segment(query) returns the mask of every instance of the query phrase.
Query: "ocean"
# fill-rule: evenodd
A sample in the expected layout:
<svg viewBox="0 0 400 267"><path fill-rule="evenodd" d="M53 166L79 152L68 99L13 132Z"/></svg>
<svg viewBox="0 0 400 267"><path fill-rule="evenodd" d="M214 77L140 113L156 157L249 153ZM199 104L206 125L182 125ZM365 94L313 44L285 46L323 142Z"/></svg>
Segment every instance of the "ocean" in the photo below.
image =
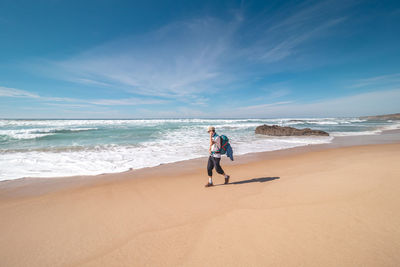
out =
<svg viewBox="0 0 400 267"><path fill-rule="evenodd" d="M207 156L208 152L208 135L206 131L208 125L215 126L218 134L223 134L229 137L235 155L242 155L248 153L277 150L312 144L330 143L337 136L372 135L380 134L383 130L400 129L400 123L391 121L370 121L354 118L283 118L279 119L148 119L126 120L18 120L8 119L0 120L0 181L25 177L54 177L80 175L91 175L126 171L130 169L136 169ZM324 130L330 133L330 137L271 137L254 134L255 127L263 124L286 126Z"/></svg>

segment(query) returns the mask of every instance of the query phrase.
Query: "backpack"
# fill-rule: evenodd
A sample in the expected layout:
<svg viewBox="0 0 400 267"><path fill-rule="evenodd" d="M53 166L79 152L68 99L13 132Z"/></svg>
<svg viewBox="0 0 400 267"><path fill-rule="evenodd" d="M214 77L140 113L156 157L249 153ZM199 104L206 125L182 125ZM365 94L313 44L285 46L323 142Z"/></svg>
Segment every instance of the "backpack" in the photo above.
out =
<svg viewBox="0 0 400 267"><path fill-rule="evenodd" d="M228 145L229 145L229 139L228 137L224 135L220 135L221 145L219 151L221 155L222 153L222 155L226 154Z"/></svg>

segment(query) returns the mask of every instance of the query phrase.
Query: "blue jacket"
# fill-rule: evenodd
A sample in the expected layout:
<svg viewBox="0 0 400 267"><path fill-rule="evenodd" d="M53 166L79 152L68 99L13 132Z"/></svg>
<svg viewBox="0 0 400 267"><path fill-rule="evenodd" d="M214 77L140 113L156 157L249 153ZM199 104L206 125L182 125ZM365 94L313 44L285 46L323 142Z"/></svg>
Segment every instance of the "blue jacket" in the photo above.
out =
<svg viewBox="0 0 400 267"><path fill-rule="evenodd" d="M227 158L228 156L232 161L234 160L233 156L233 152L232 148L228 142L227 148L226 151Z"/></svg>

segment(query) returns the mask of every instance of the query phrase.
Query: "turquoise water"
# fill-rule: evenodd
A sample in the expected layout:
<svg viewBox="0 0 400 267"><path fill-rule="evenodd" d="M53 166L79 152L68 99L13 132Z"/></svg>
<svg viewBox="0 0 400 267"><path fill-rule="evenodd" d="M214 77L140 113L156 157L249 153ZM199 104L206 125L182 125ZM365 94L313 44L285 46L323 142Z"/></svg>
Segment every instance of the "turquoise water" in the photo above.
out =
<svg viewBox="0 0 400 267"><path fill-rule="evenodd" d="M77 175L84 175L126 171L131 168L135 169L200 157L207 156L208 146L207 126L212 125L216 127L218 133L227 135L230 139L233 148L236 155L256 152L276 150L305 145L331 142L335 136L380 134L382 130L400 128L399 124L391 121L367 121L356 118L307 118L299 119L283 118L281 119L165 119L141 120L0 120L0 180L28 177L51 177ZM273 124L303 128L321 129L330 133L331 137L271 137L255 135L254 131L257 126L263 124Z"/></svg>

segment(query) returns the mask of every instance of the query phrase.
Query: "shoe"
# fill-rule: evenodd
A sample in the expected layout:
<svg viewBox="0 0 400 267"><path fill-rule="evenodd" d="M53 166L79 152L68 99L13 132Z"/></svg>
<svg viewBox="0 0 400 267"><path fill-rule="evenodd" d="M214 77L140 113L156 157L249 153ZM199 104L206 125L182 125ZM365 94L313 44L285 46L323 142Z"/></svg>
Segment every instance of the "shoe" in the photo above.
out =
<svg viewBox="0 0 400 267"><path fill-rule="evenodd" d="M228 175L225 179L225 183L223 184L228 184L229 182L230 176Z"/></svg>
<svg viewBox="0 0 400 267"><path fill-rule="evenodd" d="M213 183L208 183L204 186L207 187L212 187L213 185Z"/></svg>

